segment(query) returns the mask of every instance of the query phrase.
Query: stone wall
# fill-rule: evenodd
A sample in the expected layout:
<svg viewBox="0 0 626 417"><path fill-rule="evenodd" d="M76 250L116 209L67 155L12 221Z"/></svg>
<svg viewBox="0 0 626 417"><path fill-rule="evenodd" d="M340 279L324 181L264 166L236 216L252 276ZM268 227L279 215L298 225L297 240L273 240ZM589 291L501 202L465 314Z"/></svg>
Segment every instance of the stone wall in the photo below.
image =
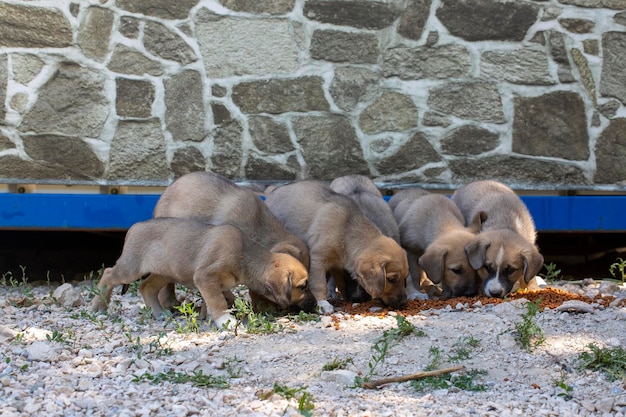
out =
<svg viewBox="0 0 626 417"><path fill-rule="evenodd" d="M553 0L547 1L441 0L89 0L23 1L5 0L0 7L0 182L111 185L165 185L184 172L209 169L240 181L283 181L304 178L330 179L349 173L366 174L385 186L415 184L435 188L451 188L474 179L494 178L520 189L575 189L626 190L626 0Z"/></svg>

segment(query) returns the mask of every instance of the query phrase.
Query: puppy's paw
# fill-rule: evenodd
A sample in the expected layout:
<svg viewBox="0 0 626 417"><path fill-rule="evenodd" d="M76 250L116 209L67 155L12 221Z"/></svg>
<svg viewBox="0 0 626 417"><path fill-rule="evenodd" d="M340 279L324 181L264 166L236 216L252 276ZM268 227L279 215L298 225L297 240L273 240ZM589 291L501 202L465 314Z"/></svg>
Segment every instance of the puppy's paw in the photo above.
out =
<svg viewBox="0 0 626 417"><path fill-rule="evenodd" d="M330 290L327 291L327 300L331 300L336 301L340 300L342 298L340 294L335 290L333 289L332 291Z"/></svg>
<svg viewBox="0 0 626 417"><path fill-rule="evenodd" d="M214 320L215 322L216 327L221 330L230 330L234 329L235 325L235 320L230 314L226 313Z"/></svg>
<svg viewBox="0 0 626 417"><path fill-rule="evenodd" d="M107 306L105 302L97 297L93 300L91 308L93 312L98 312L102 313L107 311Z"/></svg>
<svg viewBox="0 0 626 417"><path fill-rule="evenodd" d="M334 307L326 300L322 300L317 302L318 309L320 314L324 314L325 315L334 313Z"/></svg>
<svg viewBox="0 0 626 417"><path fill-rule="evenodd" d="M422 300L428 300L429 298L428 294L423 293L419 291L417 291L413 292L407 293L407 298L410 300L417 300L415 299Z"/></svg>

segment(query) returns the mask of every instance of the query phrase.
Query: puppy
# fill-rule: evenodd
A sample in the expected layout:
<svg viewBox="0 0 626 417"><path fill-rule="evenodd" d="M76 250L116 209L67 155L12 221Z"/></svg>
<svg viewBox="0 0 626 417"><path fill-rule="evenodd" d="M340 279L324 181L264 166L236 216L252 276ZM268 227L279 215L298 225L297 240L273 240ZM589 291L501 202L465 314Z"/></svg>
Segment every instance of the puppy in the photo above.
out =
<svg viewBox="0 0 626 417"><path fill-rule="evenodd" d="M398 225L394 217L391 209L374 183L370 178L362 175L348 175L337 178L330 183L330 188L337 193L345 195L354 200L365 215L368 218L380 229L383 234L400 243L400 234Z"/></svg>
<svg viewBox="0 0 626 417"><path fill-rule="evenodd" d="M372 221L367 218L352 199L331 190L329 186L319 181L307 180L285 185L277 188L267 195L266 203L272 212L285 224L286 228L302 238L308 245L310 253L309 285L321 313L330 314L334 309L327 299L326 273L330 273L338 282L341 278L342 270L347 270L372 298L381 298L383 302L394 308L400 308L406 304L405 280L408 274L408 264L405 251L392 239L382 234Z"/></svg>
<svg viewBox="0 0 626 417"><path fill-rule="evenodd" d="M438 194L413 194L403 197L404 201L396 206L397 218L400 228L402 245L407 251L410 273L410 277L419 277L419 288L431 296L437 296L437 291L431 286L441 283L442 290L441 297L446 298L461 296L473 296L477 294L477 279L476 272L469 263L464 247L475 239L484 216L483 212L478 213L470 227L466 228L464 218L455 204L446 196ZM408 293L409 298L424 298L422 294ZM407 284L407 293L411 290Z"/></svg>
<svg viewBox="0 0 626 417"><path fill-rule="evenodd" d="M159 318L163 312L158 298L158 292L161 287L157 282L178 283L199 290L218 329L232 319L228 311L228 303L223 292L242 284L283 307L302 300L307 286L308 274L302 263L287 254L273 253L248 238L236 227L229 225L213 226L190 219L160 218L137 223L128 230L121 255L114 266L106 269L97 287L103 292L103 297L94 298L92 308L96 311L106 310L114 286L133 282L150 273L157 285L141 285L141 293L147 306L151 307L155 318Z"/></svg>
<svg viewBox="0 0 626 417"><path fill-rule="evenodd" d="M365 215L369 219L379 228L384 235L390 237L400 244L400 235L398 226L391 210L373 181L368 177L361 175L348 175L337 178L330 183L330 188L337 193L345 195L355 201L357 205ZM348 272L344 271L342 282L336 283L332 276L328 283L328 298L333 298L336 294L335 289L337 285L344 289L339 291L346 296L347 300L355 302L362 302L367 300L371 297L357 282L353 280Z"/></svg>
<svg viewBox="0 0 626 417"><path fill-rule="evenodd" d="M398 215L401 217L408 206L417 198L431 193L423 189L419 188L406 188L408 189L403 189L397 192L389 199L388 204L394 215L397 222Z"/></svg>
<svg viewBox="0 0 626 417"><path fill-rule="evenodd" d="M417 259L404 245L403 247L407 252L410 273L407 279L407 285L406 289L407 295L410 299L427 299L430 297L437 297L441 295L441 290L429 280L425 280L424 274L416 275L420 272L417 266ZM416 199L422 196L430 194L428 191L418 188L407 188L395 193L389 200L388 204L391 209L398 225L405 214L407 210L414 201Z"/></svg>
<svg viewBox="0 0 626 417"><path fill-rule="evenodd" d="M305 243L287 230L265 205L256 191L251 188L240 186L220 175L210 172L193 172L180 177L166 188L156 204L153 215L154 218L163 217L195 218L211 224L230 224L236 226L248 237L275 253L284 253L292 256L304 264L305 269L309 267L309 252ZM174 284L169 284L158 294L164 308L169 308L177 303ZM274 307L252 290L250 296L255 307L262 305ZM314 307L313 296L309 295L301 306L296 306L306 310Z"/></svg>
<svg viewBox="0 0 626 417"><path fill-rule="evenodd" d="M493 297L504 297L517 285L524 288L542 268L544 260L536 245L536 232L533 220L527 208L513 190L501 183L494 181L485 180L464 185L454 192L452 199L457 205L466 220L473 219L479 211L485 212L487 216L476 239L465 247L471 266L477 270L482 283L482 290L485 295Z"/></svg>

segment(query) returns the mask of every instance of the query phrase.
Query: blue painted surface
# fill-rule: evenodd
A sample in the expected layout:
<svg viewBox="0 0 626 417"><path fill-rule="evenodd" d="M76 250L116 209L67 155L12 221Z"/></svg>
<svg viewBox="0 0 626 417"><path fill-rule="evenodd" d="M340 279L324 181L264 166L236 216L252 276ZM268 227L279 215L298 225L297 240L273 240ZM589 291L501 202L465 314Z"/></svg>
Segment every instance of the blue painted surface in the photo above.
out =
<svg viewBox="0 0 626 417"><path fill-rule="evenodd" d="M604 231L619 232L626 231L626 196L522 196L522 199L529 209L535 221L537 229L541 231L577 231L600 232Z"/></svg>
<svg viewBox="0 0 626 417"><path fill-rule="evenodd" d="M127 194L116 195L98 194L19 194L8 193L0 195L0 228L9 229L29 229L98 230L125 230L136 222L148 219L152 216L153 209L158 199L159 195Z"/></svg>
<svg viewBox="0 0 626 417"><path fill-rule="evenodd" d="M98 194L24 194L0 193L0 229L10 229L41 230L45 229L62 230L96 230L123 231L136 222L150 218L159 195L145 194L122 194L118 195ZM626 232L626 196L521 196L534 218L538 230L560 232L572 231L589 232Z"/></svg>

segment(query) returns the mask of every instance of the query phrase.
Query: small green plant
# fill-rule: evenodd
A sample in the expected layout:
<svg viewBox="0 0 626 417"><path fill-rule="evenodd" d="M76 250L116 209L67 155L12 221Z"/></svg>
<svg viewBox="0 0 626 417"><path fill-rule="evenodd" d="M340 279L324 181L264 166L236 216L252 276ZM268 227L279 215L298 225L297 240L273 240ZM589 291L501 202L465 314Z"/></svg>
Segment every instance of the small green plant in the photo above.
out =
<svg viewBox="0 0 626 417"><path fill-rule="evenodd" d="M302 393L298 401L298 410L300 414L307 417L312 416L312 411L314 408L313 400L313 396L306 391L306 386L298 388L290 388L284 385L279 384L275 382L273 392L284 397L288 400L294 398L296 398L297 394Z"/></svg>
<svg viewBox="0 0 626 417"><path fill-rule="evenodd" d="M284 326L276 322L272 316L266 316L261 313L255 313L250 302L242 298L236 298L232 307L229 311L235 320L234 331L236 336L238 333L238 329L241 325L246 329L247 333L254 334L264 334L275 333L284 330Z"/></svg>
<svg viewBox="0 0 626 417"><path fill-rule="evenodd" d="M330 371L338 369L346 369L348 365L349 364L353 364L353 359L349 357L340 361L336 356L331 362L327 363L322 367L322 371Z"/></svg>
<svg viewBox="0 0 626 417"><path fill-rule="evenodd" d="M359 376L355 377L355 387L362 387L364 383L370 380L373 376L377 375L378 367L385 362L389 349L396 345L405 337L411 334L418 336L425 336L424 332L415 328L404 316L396 316L397 327L385 330L382 336L377 340L372 348L373 352L371 359L368 363L368 373L364 376Z"/></svg>
<svg viewBox="0 0 626 417"><path fill-rule="evenodd" d="M224 360L223 365L223 369L225 369L231 379L234 378L239 378L243 375L243 371L241 363L245 361L235 356L233 357L229 357Z"/></svg>
<svg viewBox="0 0 626 417"><path fill-rule="evenodd" d="M515 323L515 329L514 336L524 349L530 352L532 350L545 342L544 332L535 320L537 313L541 311L540 305L541 301L540 299L535 302L528 302L525 304L526 312L521 316L523 320Z"/></svg>
<svg viewBox="0 0 626 417"><path fill-rule="evenodd" d="M478 376L485 375L486 371L473 369L462 374L452 374L448 373L437 376L426 377L411 381L411 385L418 391L422 392L428 390L454 387L468 391L486 391L486 386L482 384L478 384L474 381ZM461 337L454 343L449 353L445 354L438 346L431 346L429 349L430 362L424 367L424 371L435 371L441 368L445 362L456 363L470 358L473 350L480 345L480 339L477 339L470 335Z"/></svg>
<svg viewBox="0 0 626 417"><path fill-rule="evenodd" d="M433 377L428 377L411 381L411 386L417 391L422 392L435 389L447 389L453 387L466 391L486 391L487 387L484 385L476 382L476 379L487 374L487 372L483 370L471 370L463 374L445 374Z"/></svg>
<svg viewBox="0 0 626 417"><path fill-rule="evenodd" d="M130 343L129 349L136 352L137 358L138 359L142 359L143 347L140 336L134 337L130 332L126 332L125 335L127 339Z"/></svg>
<svg viewBox="0 0 626 417"><path fill-rule="evenodd" d="M169 345L164 344L163 340L167 340L166 333L162 332L157 335L152 337L152 339L148 342L147 346L148 348L147 352L155 354L157 358L164 356L169 356L173 355L174 351Z"/></svg>
<svg viewBox="0 0 626 417"><path fill-rule="evenodd" d="M301 311L296 315L289 315L288 318L293 321L302 323L303 322L319 322L321 319L319 314L311 313L307 313L303 311Z"/></svg>
<svg viewBox="0 0 626 417"><path fill-rule="evenodd" d="M554 381L555 385L558 390L557 396L562 397L565 401L569 401L573 399L573 386L567 384L566 380L566 376L564 372L561 372L561 378Z"/></svg>
<svg viewBox="0 0 626 417"><path fill-rule="evenodd" d="M589 350L581 353L578 358L580 368L603 372L606 376L608 380L613 381L622 379L626 379L626 350L620 346L612 348L602 348L594 344L587 345Z"/></svg>
<svg viewBox="0 0 626 417"><path fill-rule="evenodd" d="M448 356L448 361L454 363L460 362L462 360L469 359L474 348L478 347L480 343L480 339L476 339L472 336L466 336L458 339L456 343L452 346L452 352Z"/></svg>
<svg viewBox="0 0 626 417"><path fill-rule="evenodd" d="M105 325L103 320L97 317L97 315L93 312L85 310L81 310L80 313L73 313L69 316L73 319L87 319L95 324L97 324L101 330L104 329Z"/></svg>
<svg viewBox="0 0 626 417"><path fill-rule="evenodd" d="M173 307L181 313L183 320L183 324L176 320L176 331L179 333L198 333L200 330L200 324L197 319L199 314L196 310L194 303L188 303L184 302L178 306Z"/></svg>
<svg viewBox="0 0 626 417"><path fill-rule="evenodd" d="M151 374L147 372L141 375L133 375L132 382L141 382L148 381L157 384L165 382L178 383L190 383L194 386L208 388L227 388L230 386L223 376L215 376L208 374L204 374L202 370L194 371L190 373L184 372L179 372L172 370L167 370L169 371L155 374Z"/></svg>
<svg viewBox="0 0 626 417"><path fill-rule="evenodd" d="M551 264L544 264L544 268L546 269L546 273L540 273L539 276L543 278L548 282L552 282L558 279L561 273L561 269L557 269L557 265L553 263L549 263Z"/></svg>
<svg viewBox="0 0 626 417"><path fill-rule="evenodd" d="M618 257L617 259L616 257L616 262L610 265L609 271L611 274L613 276L620 279L622 283L626 282L626 260L620 257ZM620 276L618 277L616 272L619 272Z"/></svg>
<svg viewBox="0 0 626 417"><path fill-rule="evenodd" d="M64 335L60 332L56 330L54 330L50 333L45 335L47 340L52 342L63 343L63 344L68 343L68 342Z"/></svg>
<svg viewBox="0 0 626 417"><path fill-rule="evenodd" d="M429 363L424 369L426 371L432 371L436 370L440 368L443 362L443 355L440 348L436 346L431 346L429 349L429 356L431 357L431 361Z"/></svg>
<svg viewBox="0 0 626 417"><path fill-rule="evenodd" d="M8 283L12 290L16 291L20 294L20 298L11 298L10 301L11 305L15 307L29 307L35 304L37 302L32 286L28 283L28 279L25 271L26 267L19 265L22 272L21 280L14 277L12 271L10 271L2 275L2 280L5 286L8 278Z"/></svg>

